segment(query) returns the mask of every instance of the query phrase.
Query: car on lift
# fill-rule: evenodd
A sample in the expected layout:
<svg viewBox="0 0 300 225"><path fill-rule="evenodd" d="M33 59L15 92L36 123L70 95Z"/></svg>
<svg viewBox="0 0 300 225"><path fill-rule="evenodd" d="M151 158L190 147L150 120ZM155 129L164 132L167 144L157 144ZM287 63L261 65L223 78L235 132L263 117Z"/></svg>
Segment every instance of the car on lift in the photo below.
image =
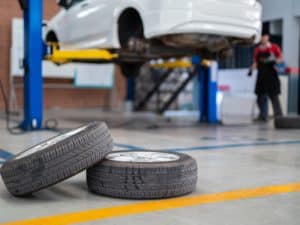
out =
<svg viewBox="0 0 300 225"><path fill-rule="evenodd" d="M225 52L237 44L253 44L259 41L262 25L261 21L262 9L260 0L162 0L156 1L148 0L59 0L58 4L61 8L60 12L48 22L45 42L58 42L60 49L79 49L104 48L120 54L121 68L125 76L136 75L144 60L152 58L162 58L182 56L188 56L196 54L205 55Z"/></svg>

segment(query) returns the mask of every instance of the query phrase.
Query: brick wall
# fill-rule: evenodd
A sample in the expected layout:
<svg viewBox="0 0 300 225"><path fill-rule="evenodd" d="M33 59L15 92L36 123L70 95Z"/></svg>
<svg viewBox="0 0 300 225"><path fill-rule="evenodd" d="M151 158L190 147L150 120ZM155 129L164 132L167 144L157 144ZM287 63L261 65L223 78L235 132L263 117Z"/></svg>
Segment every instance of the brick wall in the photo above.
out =
<svg viewBox="0 0 300 225"><path fill-rule="evenodd" d="M120 73L118 68L116 71L115 87L113 91L92 89L52 89L45 88L44 93L44 108L50 108L59 107L63 108L96 107L102 106L107 107L112 103L111 107L118 107L121 105L124 98L126 85L125 81ZM22 17L22 11L21 11L17 0L0 0L0 78L4 85L7 93L9 86L10 49L11 43L11 20L15 17ZM56 4L56 0L43 0L44 4L44 19L50 19L59 9ZM22 104L22 91L21 87L16 89L19 104ZM0 109L3 109L3 102L0 96ZM57 80L54 82L62 82ZM66 82L71 84L71 81ZM48 81L44 81L46 84Z"/></svg>

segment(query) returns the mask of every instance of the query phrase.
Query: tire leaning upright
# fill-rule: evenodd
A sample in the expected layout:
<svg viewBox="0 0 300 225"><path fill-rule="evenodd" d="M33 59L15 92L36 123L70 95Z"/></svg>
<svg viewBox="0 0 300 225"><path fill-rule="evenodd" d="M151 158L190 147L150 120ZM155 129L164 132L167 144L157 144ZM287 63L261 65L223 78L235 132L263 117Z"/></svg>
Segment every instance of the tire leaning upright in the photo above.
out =
<svg viewBox="0 0 300 225"><path fill-rule="evenodd" d="M29 195L35 192L53 185L75 175L101 161L107 153L111 152L113 147L113 140L105 123L94 122L50 139L19 154L4 164L0 171L3 180L9 192L15 196L24 196Z"/></svg>

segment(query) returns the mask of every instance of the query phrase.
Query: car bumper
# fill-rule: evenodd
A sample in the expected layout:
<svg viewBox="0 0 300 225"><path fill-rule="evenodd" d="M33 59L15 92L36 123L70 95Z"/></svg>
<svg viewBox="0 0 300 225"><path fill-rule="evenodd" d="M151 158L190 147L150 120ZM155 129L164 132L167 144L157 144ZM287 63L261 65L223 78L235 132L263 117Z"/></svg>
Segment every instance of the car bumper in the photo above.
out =
<svg viewBox="0 0 300 225"><path fill-rule="evenodd" d="M191 8L175 9L168 9L148 13L146 20L148 29L145 30L145 36L148 38L153 38L173 34L185 34L189 33L218 35L222 36L249 39L254 37L257 42L260 38L261 32L261 5L258 3L252 6L244 4L228 3L231 1L217 0L209 4L203 4L202 8L200 5L190 4ZM195 2L195 0L190 0L190 2Z"/></svg>

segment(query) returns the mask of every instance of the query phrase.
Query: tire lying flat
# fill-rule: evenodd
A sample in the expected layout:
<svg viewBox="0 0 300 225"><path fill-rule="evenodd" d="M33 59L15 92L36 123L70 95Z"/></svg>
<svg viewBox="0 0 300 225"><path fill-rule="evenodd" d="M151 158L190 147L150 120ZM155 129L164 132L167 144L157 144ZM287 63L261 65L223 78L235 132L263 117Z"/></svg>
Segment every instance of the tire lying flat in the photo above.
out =
<svg viewBox="0 0 300 225"><path fill-rule="evenodd" d="M92 166L102 160L106 154L112 151L113 145L113 140L105 123L94 122L76 129L57 136L27 150L17 155L13 158L5 163L1 169L0 173L7 188L10 193L15 196L24 196L29 195L35 192L48 187L73 176Z"/></svg>
<svg viewBox="0 0 300 225"><path fill-rule="evenodd" d="M298 116L290 116L286 117L279 117L275 118L275 127L278 129L300 129L300 117Z"/></svg>
<svg viewBox="0 0 300 225"><path fill-rule="evenodd" d="M135 151L124 151L120 152L115 152L108 154L102 162L87 170L87 183L90 191L97 194L113 197L131 199L157 199L175 197L191 193L196 189L197 177L197 163L193 158L187 155L178 153Z"/></svg>

